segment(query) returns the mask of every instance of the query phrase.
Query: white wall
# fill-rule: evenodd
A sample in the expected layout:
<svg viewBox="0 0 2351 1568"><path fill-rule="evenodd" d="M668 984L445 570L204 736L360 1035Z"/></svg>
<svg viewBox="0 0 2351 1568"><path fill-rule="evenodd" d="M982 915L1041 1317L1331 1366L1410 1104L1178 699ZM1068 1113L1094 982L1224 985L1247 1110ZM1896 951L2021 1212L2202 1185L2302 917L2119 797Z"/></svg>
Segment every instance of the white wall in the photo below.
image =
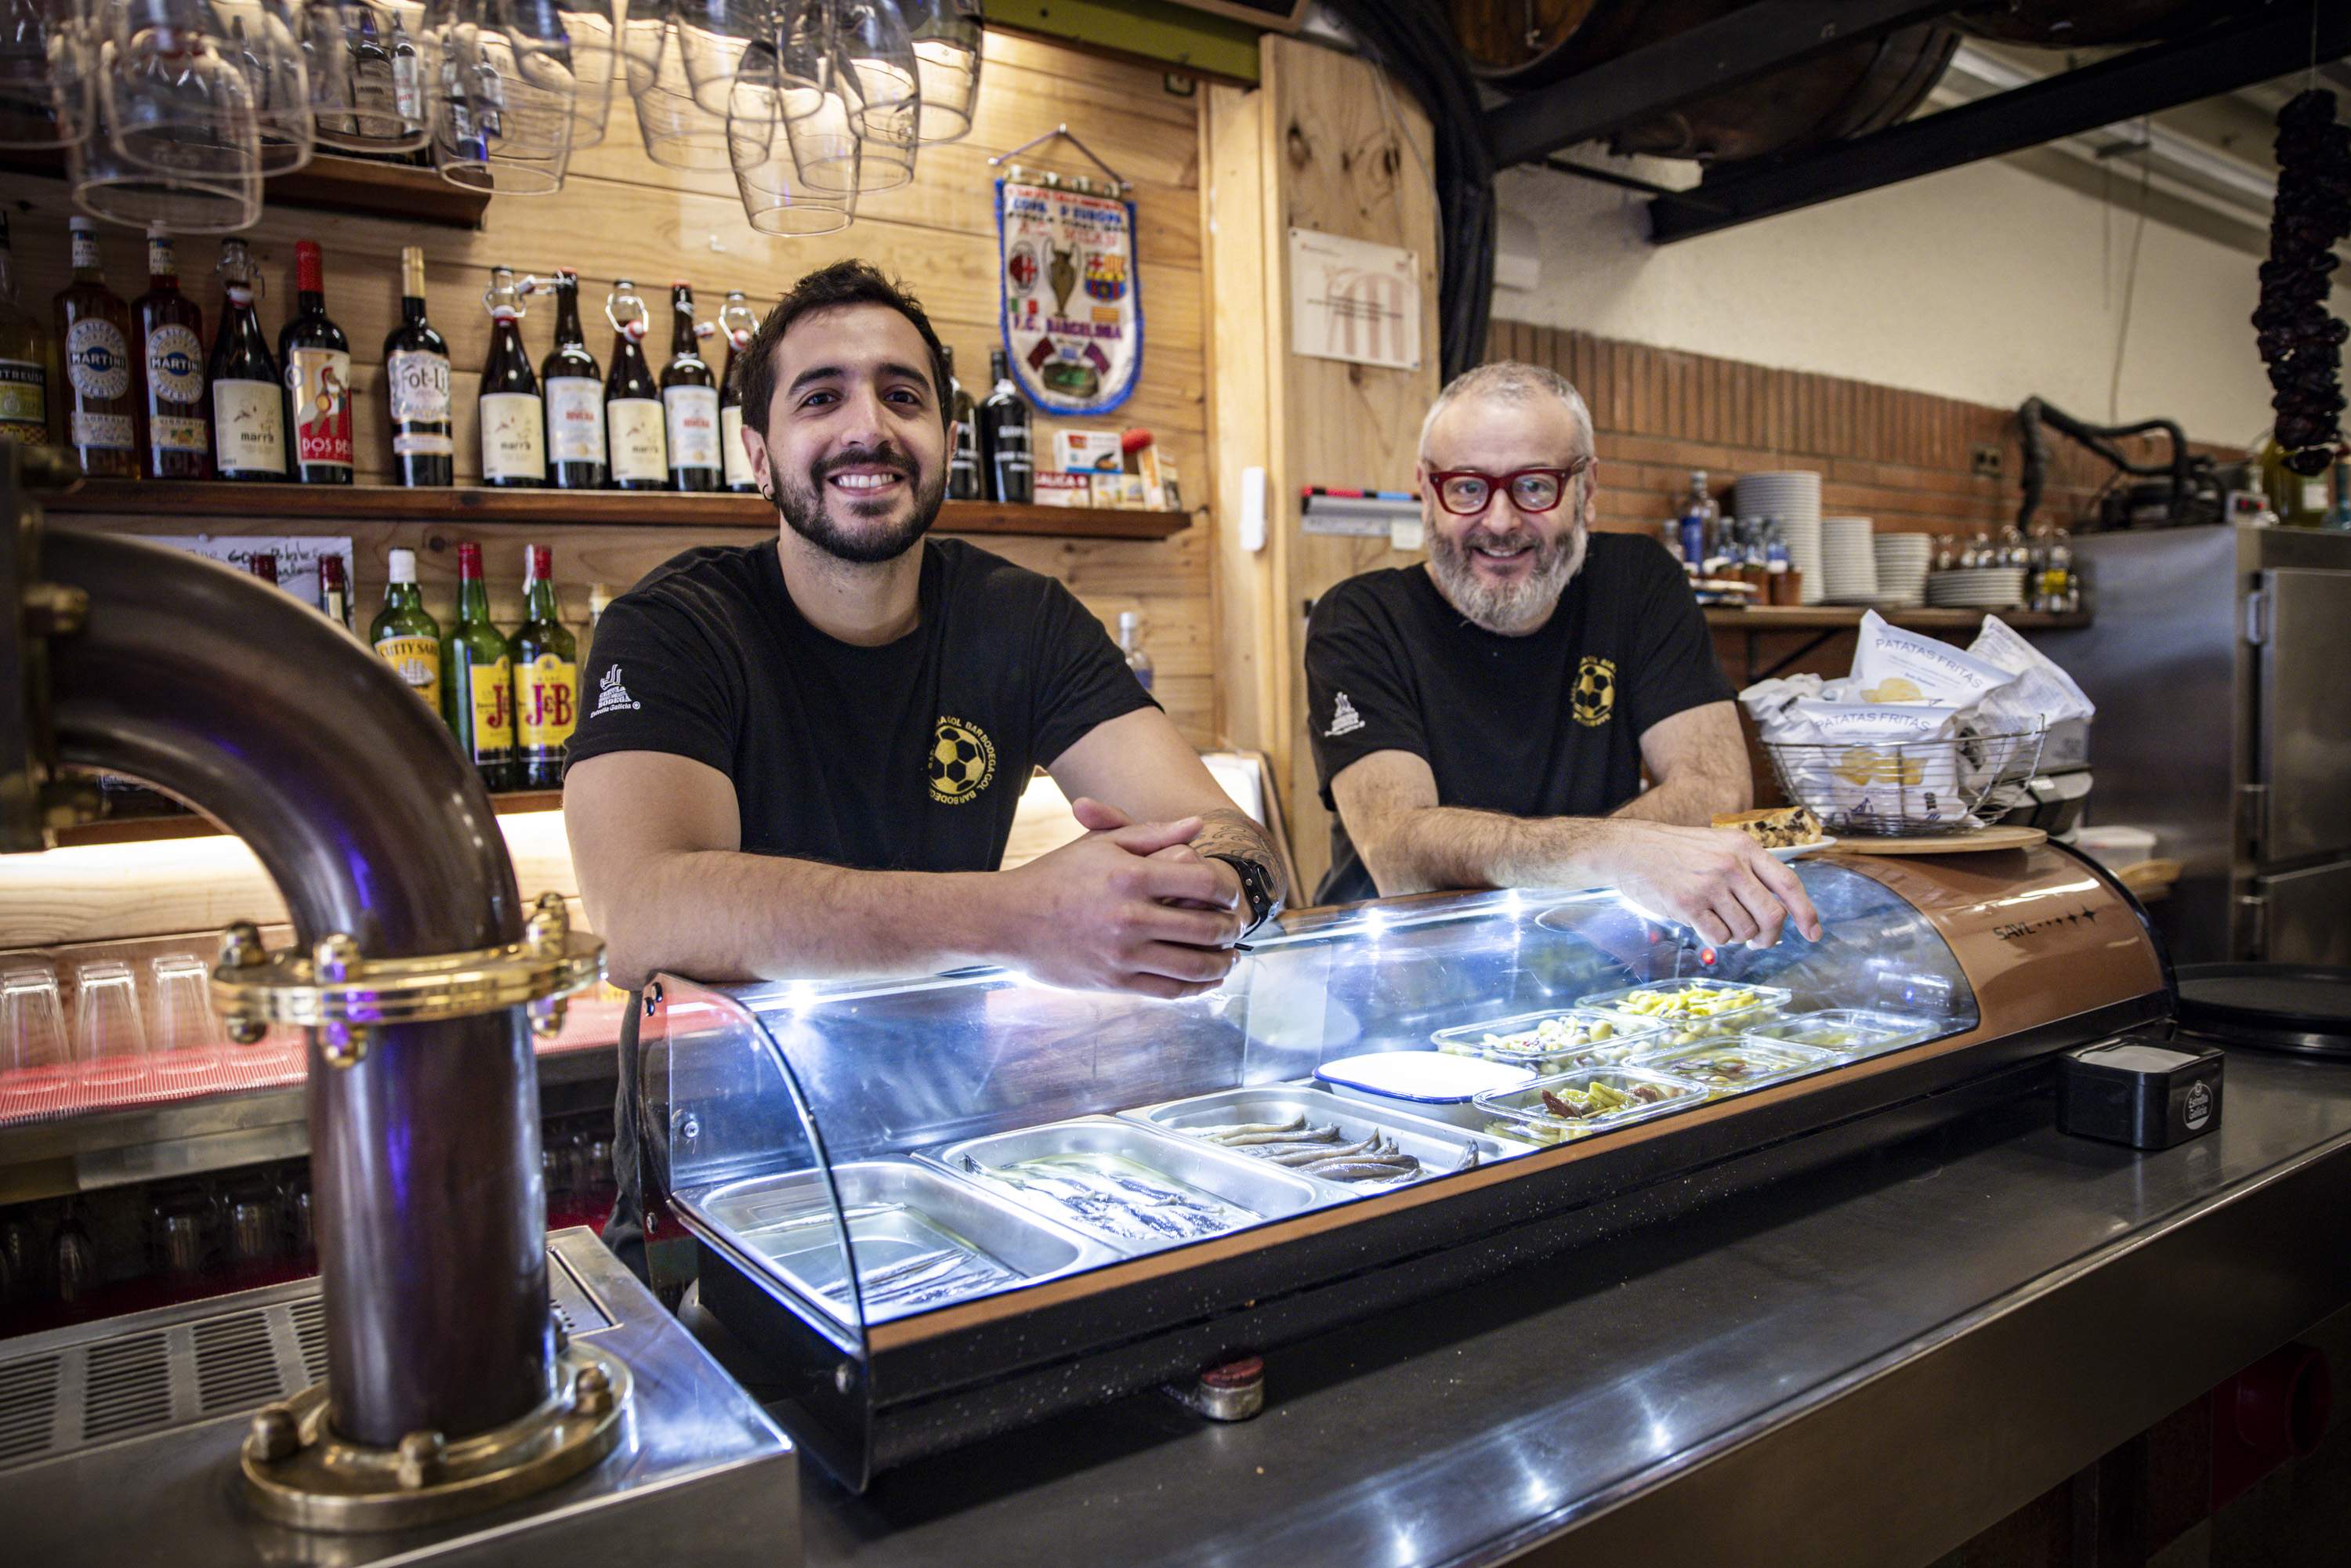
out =
<svg viewBox="0 0 2351 1568"><path fill-rule="evenodd" d="M2084 419L2106 423L2137 192L2126 175L2109 204L2007 162L1991 161L1662 247L1646 243L1642 196L1541 169L1506 171L1499 183L1501 208L1531 223L1541 271L1534 290L1497 289L1495 316L1774 366L1838 375L2006 407L2035 393ZM2248 319L2257 298L2256 256L2153 219L2145 226L2116 410L2121 419L2171 416L2200 441L2248 443L2269 425L2268 389ZM2335 313L2351 315L2351 294L2336 289Z"/></svg>

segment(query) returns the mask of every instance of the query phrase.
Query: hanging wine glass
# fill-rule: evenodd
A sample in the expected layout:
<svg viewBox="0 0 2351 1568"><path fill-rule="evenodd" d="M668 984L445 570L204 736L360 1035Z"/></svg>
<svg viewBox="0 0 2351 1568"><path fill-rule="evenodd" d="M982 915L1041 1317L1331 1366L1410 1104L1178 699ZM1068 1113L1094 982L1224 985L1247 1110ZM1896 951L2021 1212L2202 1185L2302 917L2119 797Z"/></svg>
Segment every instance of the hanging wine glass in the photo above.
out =
<svg viewBox="0 0 2351 1568"><path fill-rule="evenodd" d="M783 112L789 93L776 42L765 38L749 46L730 95L727 132L730 160L747 221L756 231L771 235L804 236L836 232L849 225L853 216L855 192L827 195L804 187L792 156Z"/></svg>
<svg viewBox="0 0 2351 1568"><path fill-rule="evenodd" d="M894 0L832 0L835 62L854 130L861 142L856 189L866 194L895 188L912 183L921 108L918 68L911 43Z"/></svg>
<svg viewBox="0 0 2351 1568"><path fill-rule="evenodd" d="M228 38L224 51L253 87L261 154L261 173L266 176L299 170L310 162L316 147L315 120L301 37L307 22L305 0L213 0Z"/></svg>
<svg viewBox="0 0 2351 1568"><path fill-rule="evenodd" d="M439 39L447 24L418 0L309 0L301 33L318 142L329 147L361 152L414 152L429 144L432 133L431 84L441 75Z"/></svg>
<svg viewBox="0 0 2351 1568"><path fill-rule="evenodd" d="M904 16L918 68L920 106L916 132L918 142L928 144L959 141L972 130L979 79L981 47L976 0L920 0L922 16L909 5Z"/></svg>
<svg viewBox="0 0 2351 1568"><path fill-rule="evenodd" d="M99 111L114 152L124 162L169 176L216 180L239 187L259 177L261 156L254 89L242 69L222 52L218 13L201 0L110 0L99 74Z"/></svg>
<svg viewBox="0 0 2351 1568"><path fill-rule="evenodd" d="M443 92L434 104L434 163L444 179L464 188L502 194L548 194L561 190L569 157L577 83L553 9L512 7L498 0L441 0L429 28L441 53Z"/></svg>
<svg viewBox="0 0 2351 1568"><path fill-rule="evenodd" d="M663 166L693 171L720 171L731 168L724 116L705 110L695 99L667 0L649 0L642 6L632 3L623 28L623 54L633 108L647 156Z"/></svg>
<svg viewBox="0 0 2351 1568"><path fill-rule="evenodd" d="M571 67L576 81L571 149L576 152L601 145L608 122L615 78L621 75L621 36L629 0L557 0L560 20L568 38Z"/></svg>
<svg viewBox="0 0 2351 1568"><path fill-rule="evenodd" d="M74 0L0 0L0 148L64 147L78 142L89 134L95 113L95 39Z"/></svg>
<svg viewBox="0 0 2351 1568"><path fill-rule="evenodd" d="M755 40L772 37L776 25L774 0L674 0L676 44L697 105L714 115L723 116L730 112L730 92L744 57Z"/></svg>
<svg viewBox="0 0 2351 1568"><path fill-rule="evenodd" d="M76 206L96 218L141 229L160 225L181 234L228 233L252 226L261 214L260 142L249 96L235 70L194 50L176 51L139 69L137 60L124 61L120 81L108 82L116 73L116 45L110 39L99 45L93 56L102 86L95 95L90 134L66 148L66 175ZM130 122L129 144L167 157L165 167L126 156L111 116L116 105L138 118ZM171 116L180 115L186 133L175 139L157 129ZM193 105L205 116L201 126L184 127ZM175 62L189 66L184 73L174 72Z"/></svg>
<svg viewBox="0 0 2351 1568"><path fill-rule="evenodd" d="M829 196L854 196L859 189L861 146L849 88L837 62L833 11L828 0L796 0L779 18L777 44L785 136L803 189Z"/></svg>

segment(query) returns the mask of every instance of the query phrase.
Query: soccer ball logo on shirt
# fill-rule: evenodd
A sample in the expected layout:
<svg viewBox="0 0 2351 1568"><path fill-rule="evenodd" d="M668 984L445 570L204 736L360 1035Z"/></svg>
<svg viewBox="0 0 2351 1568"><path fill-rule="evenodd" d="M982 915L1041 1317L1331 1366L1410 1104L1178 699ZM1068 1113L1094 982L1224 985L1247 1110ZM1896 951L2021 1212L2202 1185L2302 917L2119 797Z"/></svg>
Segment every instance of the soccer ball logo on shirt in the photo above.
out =
<svg viewBox="0 0 2351 1568"><path fill-rule="evenodd" d="M1596 727L1605 724L1611 716L1615 691L1615 665L1613 660L1587 655L1582 659L1572 694L1573 716L1577 723L1587 727Z"/></svg>
<svg viewBox="0 0 2351 1568"><path fill-rule="evenodd" d="M996 769L996 752L992 741L977 725L949 716L939 716L927 765L929 791L933 800L950 805L965 804L978 796L992 779Z"/></svg>

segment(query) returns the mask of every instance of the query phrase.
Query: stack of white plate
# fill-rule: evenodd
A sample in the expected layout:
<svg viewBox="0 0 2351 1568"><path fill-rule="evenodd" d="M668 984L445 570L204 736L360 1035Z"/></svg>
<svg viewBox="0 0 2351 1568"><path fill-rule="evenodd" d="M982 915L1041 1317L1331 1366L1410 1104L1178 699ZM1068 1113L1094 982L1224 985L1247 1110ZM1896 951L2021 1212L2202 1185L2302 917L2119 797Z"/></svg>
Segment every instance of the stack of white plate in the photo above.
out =
<svg viewBox="0 0 2351 1568"><path fill-rule="evenodd" d="M1829 517L1823 519L1823 601L1832 604L1875 603L1878 596L1872 519L1861 517Z"/></svg>
<svg viewBox="0 0 2351 1568"><path fill-rule="evenodd" d="M1801 602L1807 604L1820 603L1824 596L1820 475L1815 471L1784 471L1743 476L1735 486L1735 510L1740 518L1776 518L1788 549L1792 566L1802 573Z"/></svg>
<svg viewBox="0 0 2351 1568"><path fill-rule="evenodd" d="M1926 582L1932 562L1933 542L1929 535L1917 532L1878 534L1873 541L1879 594L1886 602L1896 607L1915 607L1926 602Z"/></svg>
<svg viewBox="0 0 2351 1568"><path fill-rule="evenodd" d="M1926 601L1928 605L1993 610L2014 608L2024 602L2027 570L2024 567L1989 567L1931 572L1926 580Z"/></svg>

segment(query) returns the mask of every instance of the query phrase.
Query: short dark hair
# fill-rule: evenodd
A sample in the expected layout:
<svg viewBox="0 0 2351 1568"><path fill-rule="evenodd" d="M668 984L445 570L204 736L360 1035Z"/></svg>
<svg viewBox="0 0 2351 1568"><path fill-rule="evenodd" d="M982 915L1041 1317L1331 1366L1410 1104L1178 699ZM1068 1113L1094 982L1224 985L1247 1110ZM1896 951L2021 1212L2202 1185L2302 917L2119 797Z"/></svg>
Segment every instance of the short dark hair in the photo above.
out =
<svg viewBox="0 0 2351 1568"><path fill-rule="evenodd" d="M866 261L847 257L804 276L766 317L734 368L744 422L765 439L777 377L775 357L783 338L795 320L814 311L851 305L880 305L897 311L914 325L929 350L932 381L943 423L952 423L953 413L946 351L919 302L903 286Z"/></svg>

